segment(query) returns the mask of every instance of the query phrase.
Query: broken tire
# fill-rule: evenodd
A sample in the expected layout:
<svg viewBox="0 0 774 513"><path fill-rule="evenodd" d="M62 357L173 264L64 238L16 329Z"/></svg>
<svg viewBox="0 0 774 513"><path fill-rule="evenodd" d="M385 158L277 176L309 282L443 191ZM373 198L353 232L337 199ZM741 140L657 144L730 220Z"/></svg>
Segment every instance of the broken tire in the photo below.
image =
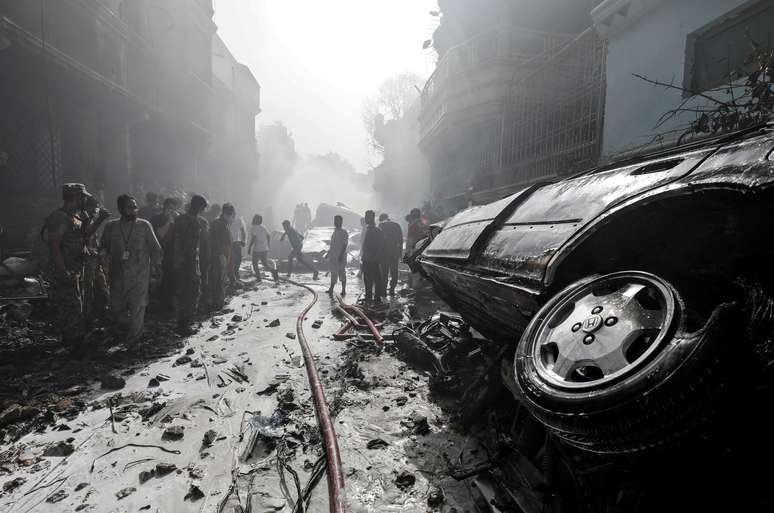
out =
<svg viewBox="0 0 774 513"><path fill-rule="evenodd" d="M563 440L579 448L598 453L627 453L672 443L702 424L712 411L720 391L734 379L739 346L733 342L732 332L741 333L736 305L724 304L715 309L701 329L691 333L685 331L685 306L677 290L661 278L644 272L631 271L584 279L571 285L549 300L530 322L519 343L515 357L515 369L519 397L537 419Z"/></svg>

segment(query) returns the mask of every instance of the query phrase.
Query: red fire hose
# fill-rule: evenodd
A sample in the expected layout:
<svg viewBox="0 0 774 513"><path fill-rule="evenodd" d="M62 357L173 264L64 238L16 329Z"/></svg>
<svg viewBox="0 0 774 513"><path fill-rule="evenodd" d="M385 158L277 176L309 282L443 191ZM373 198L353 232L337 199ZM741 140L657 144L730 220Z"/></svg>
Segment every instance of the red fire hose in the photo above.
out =
<svg viewBox="0 0 774 513"><path fill-rule="evenodd" d="M303 322L306 315L318 300L318 293L309 286L287 279L287 282L306 289L313 294L313 300L308 304L297 318L296 329L299 342L302 351L315 409L317 421L320 431L327 459L327 477L329 497L330 513L344 513L345 509L343 497L344 480L337 438L322 385L318 376L313 356L303 330Z"/></svg>
<svg viewBox="0 0 774 513"><path fill-rule="evenodd" d="M350 310L360 317L367 325L373 335L375 340L380 343L384 342L382 335L374 324L362 310L356 306L344 303L343 299L339 294L335 294L335 299L339 308L343 310ZM345 312L345 316L352 322L352 317Z"/></svg>

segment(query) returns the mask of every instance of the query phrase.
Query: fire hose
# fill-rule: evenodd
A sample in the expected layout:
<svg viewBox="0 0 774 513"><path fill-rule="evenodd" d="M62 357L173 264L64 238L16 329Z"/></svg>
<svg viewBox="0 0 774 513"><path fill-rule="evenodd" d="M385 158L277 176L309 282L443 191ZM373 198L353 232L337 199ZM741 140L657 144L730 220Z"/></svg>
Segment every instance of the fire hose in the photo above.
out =
<svg viewBox="0 0 774 513"><path fill-rule="evenodd" d="M327 460L327 478L329 498L330 513L345 513L343 495L344 481L339 448L336 435L324 391L317 372L314 358L303 330L303 321L307 314L318 300L318 293L309 286L285 278L285 282L304 288L313 294L313 299L303 310L297 318L296 329L299 343L302 351L315 409L316 416Z"/></svg>
<svg viewBox="0 0 774 513"><path fill-rule="evenodd" d="M348 320L354 326L358 325L357 321L347 310L353 312L363 320L373 335L375 340L380 343L385 342L383 337L375 325L365 313L362 309L354 305L344 303L343 299L339 294L335 294L334 298L337 305L337 310L341 312Z"/></svg>

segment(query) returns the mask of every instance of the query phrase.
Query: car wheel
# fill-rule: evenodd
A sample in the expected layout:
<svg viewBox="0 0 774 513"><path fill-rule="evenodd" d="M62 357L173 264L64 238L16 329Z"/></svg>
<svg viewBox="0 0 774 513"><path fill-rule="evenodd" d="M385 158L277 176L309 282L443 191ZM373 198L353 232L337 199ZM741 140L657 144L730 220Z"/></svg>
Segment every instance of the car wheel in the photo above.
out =
<svg viewBox="0 0 774 513"><path fill-rule="evenodd" d="M691 333L686 331L685 304L676 289L660 277L645 272L628 271L584 279L571 285L551 298L530 322L517 347L514 365L520 398L539 420L562 439L578 447L600 453L630 452L668 443L678 439L701 423L712 409L713 400L733 374L728 365L729 344L725 335L731 334L734 316L732 305L720 305L701 328Z"/></svg>

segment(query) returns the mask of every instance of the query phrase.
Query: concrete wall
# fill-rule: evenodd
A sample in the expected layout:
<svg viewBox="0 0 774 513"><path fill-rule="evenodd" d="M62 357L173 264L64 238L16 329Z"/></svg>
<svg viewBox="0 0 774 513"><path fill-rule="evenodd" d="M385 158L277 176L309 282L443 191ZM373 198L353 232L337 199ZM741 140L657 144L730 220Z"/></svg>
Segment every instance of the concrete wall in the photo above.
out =
<svg viewBox="0 0 774 513"><path fill-rule="evenodd" d="M617 31L614 24L609 31L599 32L608 38L607 75L607 85L602 155L610 155L642 145L651 140L656 133L664 133L693 120L693 114L674 120L654 131L654 126L663 113L678 106L683 99L681 91L654 86L632 75L636 73L658 81L683 85L687 36L739 6L749 4L748 0L672 0L657 3L653 8L641 13L637 19L631 20ZM723 95L715 95L718 99L723 99Z"/></svg>

